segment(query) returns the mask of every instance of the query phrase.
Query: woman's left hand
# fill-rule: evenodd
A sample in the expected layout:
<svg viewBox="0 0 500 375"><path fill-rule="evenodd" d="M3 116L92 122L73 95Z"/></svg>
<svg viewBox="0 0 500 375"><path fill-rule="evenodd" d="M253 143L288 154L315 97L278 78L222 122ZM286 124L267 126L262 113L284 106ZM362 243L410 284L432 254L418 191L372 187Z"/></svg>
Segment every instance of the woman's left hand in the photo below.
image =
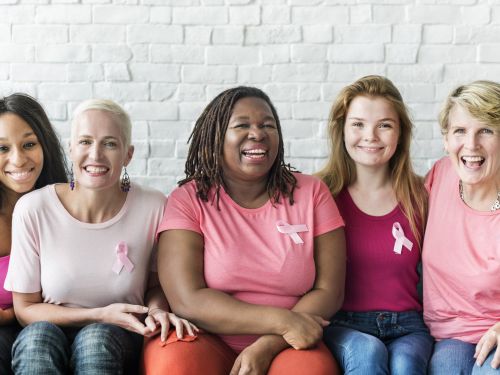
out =
<svg viewBox="0 0 500 375"><path fill-rule="evenodd" d="M272 351L268 350L257 342L244 349L237 357L233 365L230 375L263 375L267 374L269 368L275 356Z"/></svg>
<svg viewBox="0 0 500 375"><path fill-rule="evenodd" d="M150 329L151 333L146 336L153 336L160 332L160 337L161 341L165 341L167 338L171 323L175 328L178 339L184 337L184 330L186 330L188 335L195 336L195 332L200 331L194 324L185 319L180 318L173 313L167 312L159 308L154 308L149 311L145 321L146 326Z"/></svg>
<svg viewBox="0 0 500 375"><path fill-rule="evenodd" d="M491 362L491 366L496 369L500 366L500 322L498 322L489 329L481 338L476 346L474 357L476 359L476 363L480 366L482 365L489 354L496 346L496 350Z"/></svg>

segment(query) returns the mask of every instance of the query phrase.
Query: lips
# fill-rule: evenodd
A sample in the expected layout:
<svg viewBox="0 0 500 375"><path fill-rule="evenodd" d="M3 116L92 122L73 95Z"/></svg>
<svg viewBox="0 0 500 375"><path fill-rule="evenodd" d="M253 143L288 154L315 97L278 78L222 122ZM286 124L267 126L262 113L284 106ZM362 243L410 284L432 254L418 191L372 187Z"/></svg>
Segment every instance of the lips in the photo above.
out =
<svg viewBox="0 0 500 375"><path fill-rule="evenodd" d="M31 179L33 174L34 168L30 168L32 169L23 170L9 171L5 172L14 180L18 182L22 182Z"/></svg>
<svg viewBox="0 0 500 375"><path fill-rule="evenodd" d="M86 172L92 175L98 175L106 173L109 169L109 168L102 166L94 166L88 165L90 166L85 166L84 169Z"/></svg>
<svg viewBox="0 0 500 375"><path fill-rule="evenodd" d="M475 155L467 155L469 156L464 156L460 157L460 159L465 166L469 168L478 168L484 163L485 159L484 157Z"/></svg>
<svg viewBox="0 0 500 375"><path fill-rule="evenodd" d="M257 149L243 150L242 153L245 157L252 159L259 159L263 158L267 155L268 151L264 149L259 149L261 148Z"/></svg>
<svg viewBox="0 0 500 375"><path fill-rule="evenodd" d="M377 152L383 149L385 147L369 146L356 146L360 149L367 152Z"/></svg>

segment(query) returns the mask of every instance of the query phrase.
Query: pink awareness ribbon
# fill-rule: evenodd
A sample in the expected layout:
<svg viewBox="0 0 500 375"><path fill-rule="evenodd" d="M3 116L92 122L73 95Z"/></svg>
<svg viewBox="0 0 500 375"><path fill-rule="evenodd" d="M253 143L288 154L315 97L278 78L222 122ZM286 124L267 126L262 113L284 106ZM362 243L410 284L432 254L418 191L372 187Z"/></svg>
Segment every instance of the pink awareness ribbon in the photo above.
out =
<svg viewBox="0 0 500 375"><path fill-rule="evenodd" d="M300 232L305 232L309 230L305 224L293 225L291 225L282 220L278 220L276 224L279 232L284 234L288 234L294 242L296 244L303 244L304 242L298 234Z"/></svg>
<svg viewBox="0 0 500 375"><path fill-rule="evenodd" d="M405 237L404 232L399 222L395 222L393 225L392 230L392 234L395 239L394 249L393 249L396 254L401 254L403 246L407 248L410 252L412 250L413 244L409 239Z"/></svg>
<svg viewBox="0 0 500 375"><path fill-rule="evenodd" d="M128 257L128 249L127 245L123 240L117 244L116 249L116 256L117 258L111 270L117 274L120 273L123 267L130 273L133 270L134 266Z"/></svg>

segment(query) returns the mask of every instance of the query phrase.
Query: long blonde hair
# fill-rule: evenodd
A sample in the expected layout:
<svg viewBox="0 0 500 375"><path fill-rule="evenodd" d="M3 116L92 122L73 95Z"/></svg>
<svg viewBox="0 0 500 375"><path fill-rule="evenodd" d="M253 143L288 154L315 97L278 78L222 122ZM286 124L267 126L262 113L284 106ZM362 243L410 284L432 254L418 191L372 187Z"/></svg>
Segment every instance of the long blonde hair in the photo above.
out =
<svg viewBox="0 0 500 375"><path fill-rule="evenodd" d="M381 97L389 101L398 115L400 127L400 134L396 150L389 162L392 185L398 202L404 214L409 221L412 232L421 246L427 213L428 196L421 177L414 172L410 157L410 148L413 125L400 93L390 80L381 76L371 75L362 78L342 89L331 108L328 127L329 140L331 149L329 159L325 167L317 174L328 186L333 196L337 196L341 190L356 181L356 170L354 162L347 152L344 141L344 129L347 111L352 100L358 96Z"/></svg>

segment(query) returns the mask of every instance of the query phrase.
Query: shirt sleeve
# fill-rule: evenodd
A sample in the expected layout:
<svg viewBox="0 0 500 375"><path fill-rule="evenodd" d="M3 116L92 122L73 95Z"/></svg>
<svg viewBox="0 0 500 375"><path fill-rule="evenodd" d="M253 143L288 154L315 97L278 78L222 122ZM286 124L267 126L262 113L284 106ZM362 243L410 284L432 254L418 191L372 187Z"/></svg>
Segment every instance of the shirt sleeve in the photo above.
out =
<svg viewBox="0 0 500 375"><path fill-rule="evenodd" d="M327 186L323 182L318 180L316 183L314 199L315 199L314 213L315 219L314 235L315 237L341 227L345 226L343 219L333 198Z"/></svg>
<svg viewBox="0 0 500 375"><path fill-rule="evenodd" d="M193 184L187 184L174 190L168 199L162 221L158 229L158 235L165 230L178 229L190 230L203 235L200 226L200 220L199 199L196 194L195 188Z"/></svg>
<svg viewBox="0 0 500 375"><path fill-rule="evenodd" d="M36 215L30 215L29 206L29 197L25 199L18 201L13 214L12 225L12 247L9 267L6 279L4 284L4 288L13 292L26 293L33 293L41 291L40 264L40 252L38 227L35 222Z"/></svg>

